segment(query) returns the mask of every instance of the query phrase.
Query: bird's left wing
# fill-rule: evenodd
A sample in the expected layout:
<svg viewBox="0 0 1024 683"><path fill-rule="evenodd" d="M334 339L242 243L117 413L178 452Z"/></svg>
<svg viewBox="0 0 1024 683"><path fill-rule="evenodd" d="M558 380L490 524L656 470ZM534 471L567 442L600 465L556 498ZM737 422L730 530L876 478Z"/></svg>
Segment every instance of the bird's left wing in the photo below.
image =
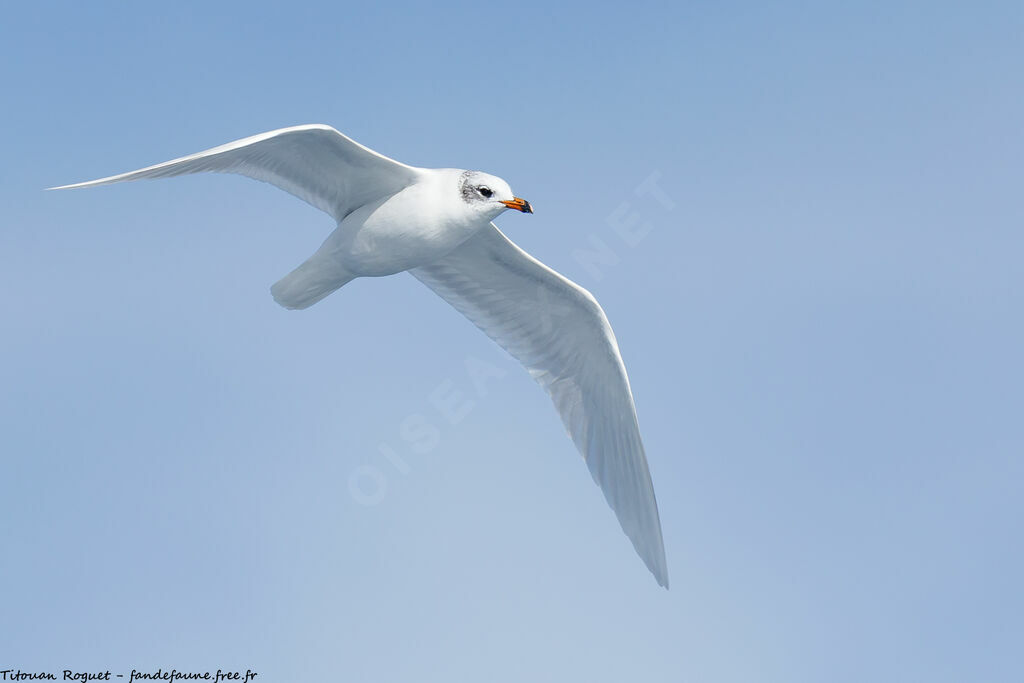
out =
<svg viewBox="0 0 1024 683"><path fill-rule="evenodd" d="M490 224L440 261L410 271L527 367L532 376L549 393L564 424L628 537L661 586L669 585L658 509L639 430L628 379L612 329L593 295L530 256Z"/></svg>
<svg viewBox="0 0 1024 683"><path fill-rule="evenodd" d="M328 125L313 124L280 129L242 139L188 156L130 172L90 181L49 189L65 189L103 185L146 178L159 178L204 172L236 173L273 184L331 215L338 221L363 204L395 193L415 182L420 170L379 154L357 143Z"/></svg>

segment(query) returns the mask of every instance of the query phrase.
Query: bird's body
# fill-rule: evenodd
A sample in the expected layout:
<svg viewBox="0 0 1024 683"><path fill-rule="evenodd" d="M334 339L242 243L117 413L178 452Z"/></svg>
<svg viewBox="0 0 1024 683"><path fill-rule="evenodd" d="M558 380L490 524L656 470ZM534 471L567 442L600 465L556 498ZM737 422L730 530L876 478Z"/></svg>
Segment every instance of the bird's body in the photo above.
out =
<svg viewBox="0 0 1024 683"><path fill-rule="evenodd" d="M70 186L79 187L208 171L238 173L277 185L331 215L338 225L314 254L270 289L276 301L287 308L305 309L355 278L385 276L407 271L436 292L525 365L551 397L565 425L627 535L660 584L667 587L668 579L657 507L637 424L631 391L616 341L604 313L591 294L520 250L490 222L508 208L533 213L529 203L513 195L505 180L475 170L414 168L375 153L326 126L310 125L272 131L137 171Z"/></svg>
<svg viewBox="0 0 1024 683"><path fill-rule="evenodd" d="M324 244L346 269L357 276L383 276L397 273L438 260L489 223L489 219L464 211L465 202L460 201L456 192L461 171L453 169L419 169L418 181L391 196L360 207L344 218Z"/></svg>

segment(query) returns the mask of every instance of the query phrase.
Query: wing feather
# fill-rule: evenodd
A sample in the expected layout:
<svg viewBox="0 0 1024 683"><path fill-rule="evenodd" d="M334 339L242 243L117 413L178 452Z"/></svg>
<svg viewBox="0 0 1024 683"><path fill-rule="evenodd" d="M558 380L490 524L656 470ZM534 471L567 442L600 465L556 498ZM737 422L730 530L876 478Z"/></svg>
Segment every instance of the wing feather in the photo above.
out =
<svg viewBox="0 0 1024 683"><path fill-rule="evenodd" d="M492 223L437 263L409 271L524 364L534 378L549 394L568 431L627 536L660 585L668 587L668 576L657 504L641 439L629 382L614 334L601 307L589 292L536 260L509 240Z"/></svg>
<svg viewBox="0 0 1024 683"><path fill-rule="evenodd" d="M280 129L249 137L194 154L138 170L86 182L52 188L65 189L96 186L147 178L160 178L205 172L235 173L272 184L296 196L340 221L354 209L376 199L393 194L415 182L420 169L400 163L364 147L329 126L313 124Z"/></svg>

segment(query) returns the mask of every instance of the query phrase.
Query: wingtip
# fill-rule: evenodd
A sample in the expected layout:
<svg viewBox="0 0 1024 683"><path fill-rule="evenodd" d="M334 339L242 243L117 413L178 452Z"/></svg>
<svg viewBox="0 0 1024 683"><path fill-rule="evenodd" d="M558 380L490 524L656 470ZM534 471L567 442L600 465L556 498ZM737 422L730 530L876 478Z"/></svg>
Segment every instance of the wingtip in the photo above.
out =
<svg viewBox="0 0 1024 683"><path fill-rule="evenodd" d="M656 570L653 568L649 568L657 583L666 590L669 590L669 579L666 567L662 566Z"/></svg>
<svg viewBox="0 0 1024 683"><path fill-rule="evenodd" d="M634 546L647 567L659 585L669 591L669 576L663 543L660 533L660 523L659 525L659 534L657 550L653 553L646 552L642 547Z"/></svg>

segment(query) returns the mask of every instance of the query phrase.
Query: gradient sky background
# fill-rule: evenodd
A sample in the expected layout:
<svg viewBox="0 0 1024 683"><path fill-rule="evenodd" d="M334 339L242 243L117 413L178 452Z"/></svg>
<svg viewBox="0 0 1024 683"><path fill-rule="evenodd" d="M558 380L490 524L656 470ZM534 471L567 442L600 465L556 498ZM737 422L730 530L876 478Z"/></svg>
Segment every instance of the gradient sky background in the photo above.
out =
<svg viewBox="0 0 1024 683"><path fill-rule="evenodd" d="M1024 471L1024 231L1024 11L1020 3L634 3L284 4L184 3L10 3L0 26L3 150L0 172L0 585L0 669L256 669L262 681L588 681L813 682L1022 680ZM470 323L408 276L358 281L302 314L277 308L268 287L313 252L333 226L326 216L275 188L234 176L203 176L52 194L41 188L126 171L277 127L326 122L374 149L415 165L479 168L504 176L538 213L501 216L498 225L524 248L593 291L609 314L628 366L661 510L672 590L659 589L623 535L541 390ZM376 467L387 486L378 505L358 505L348 488L357 467ZM643 241L626 246L608 221L623 203L651 226ZM429 399L439 385L475 401L460 424L450 425ZM436 429L437 446L417 453L402 436L410 418ZM469 357L504 371L479 397L464 365ZM615 257L595 270L577 257L601 239ZM674 208L634 191L656 172ZM396 452L403 474L379 447Z"/></svg>

